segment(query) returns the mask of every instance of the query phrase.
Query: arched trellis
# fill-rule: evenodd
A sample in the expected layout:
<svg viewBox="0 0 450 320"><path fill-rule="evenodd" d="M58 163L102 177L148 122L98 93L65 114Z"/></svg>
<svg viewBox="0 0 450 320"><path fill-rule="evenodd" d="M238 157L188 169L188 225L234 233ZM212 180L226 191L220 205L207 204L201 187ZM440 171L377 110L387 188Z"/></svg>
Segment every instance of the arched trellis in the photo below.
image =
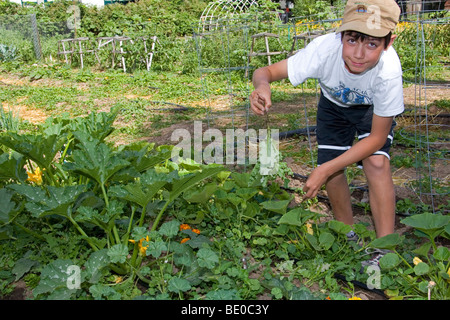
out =
<svg viewBox="0 0 450 320"><path fill-rule="evenodd" d="M200 23L203 27L203 30L207 29L208 30L215 27L218 20L232 17L233 15L245 13L250 7L254 6L258 6L258 0L216 0L216 1L209 3L207 7L204 10L200 18Z"/></svg>

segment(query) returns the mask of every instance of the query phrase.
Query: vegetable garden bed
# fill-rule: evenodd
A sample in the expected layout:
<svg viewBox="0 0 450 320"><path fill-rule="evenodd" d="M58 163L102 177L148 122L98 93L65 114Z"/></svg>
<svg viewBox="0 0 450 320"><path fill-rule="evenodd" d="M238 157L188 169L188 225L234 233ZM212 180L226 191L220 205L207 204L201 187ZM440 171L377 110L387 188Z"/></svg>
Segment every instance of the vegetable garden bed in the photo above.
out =
<svg viewBox="0 0 450 320"><path fill-rule="evenodd" d="M49 70L53 73L65 74L65 78L48 76L34 80L27 68L21 76L12 72L1 73L3 106L23 106L20 122L11 117L11 127L1 134L0 245L0 286L2 299L214 299L273 299L429 299L449 299L449 244L450 228L447 203L443 200L437 213L427 213L429 205L416 201L415 194L397 179L398 203L397 234L375 240L368 204L364 200L364 182L356 168L349 169L357 223L354 227L361 238L361 243L348 243L345 234L350 228L333 219L324 190L315 201L301 202L301 186L311 169L309 144L302 135L279 142L284 161L276 175L263 177L251 167L197 164L191 161L171 162L170 133L178 127L191 129L193 120L201 120L205 114L196 106L198 85L193 79L148 74L140 78L109 71L88 73L61 69L59 65L36 67L36 71ZM280 84L286 103L277 102L269 123L292 130L298 118L297 95ZM382 261L380 271L360 273L361 261L367 258L364 250L373 246L393 249ZM151 108L168 106L149 102L163 100L170 88L176 88L168 102L190 107L183 111L163 110L148 112ZM393 162L394 178L400 170L405 170L401 179L411 179L414 170L404 161ZM42 118L26 120L30 110L40 110ZM404 159L410 149L400 147L396 151ZM185 90L195 93L182 100ZM157 81L159 90L147 88ZM362 289L360 285L372 287L373 291ZM262 119L254 118L253 127ZM182 81L191 84L182 88Z"/></svg>

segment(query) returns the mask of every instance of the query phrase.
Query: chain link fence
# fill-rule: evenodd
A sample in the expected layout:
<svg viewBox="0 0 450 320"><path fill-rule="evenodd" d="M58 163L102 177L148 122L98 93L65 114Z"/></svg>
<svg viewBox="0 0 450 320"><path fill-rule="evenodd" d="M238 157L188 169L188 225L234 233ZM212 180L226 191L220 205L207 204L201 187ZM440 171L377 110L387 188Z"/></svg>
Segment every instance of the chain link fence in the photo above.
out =
<svg viewBox="0 0 450 320"><path fill-rule="evenodd" d="M69 27L67 21L38 21L35 14L27 15L0 15L0 57L3 60L10 60L19 59L25 62L32 62L36 60L51 61L56 59L57 51L57 45L58 41L66 38L70 38L74 36L74 29Z"/></svg>

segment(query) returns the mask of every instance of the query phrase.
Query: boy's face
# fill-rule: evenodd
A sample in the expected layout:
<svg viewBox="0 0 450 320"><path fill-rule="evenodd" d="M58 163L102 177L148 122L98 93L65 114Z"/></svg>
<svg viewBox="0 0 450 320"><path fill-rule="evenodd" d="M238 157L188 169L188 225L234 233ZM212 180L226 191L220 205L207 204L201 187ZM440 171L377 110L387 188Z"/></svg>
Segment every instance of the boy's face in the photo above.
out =
<svg viewBox="0 0 450 320"><path fill-rule="evenodd" d="M343 49L342 54L346 69L353 74L360 74L372 68L377 64L382 53L385 49L385 39L367 36L363 38L358 38L353 32L345 32L342 39L343 45ZM391 42L389 45L393 42L393 38Z"/></svg>

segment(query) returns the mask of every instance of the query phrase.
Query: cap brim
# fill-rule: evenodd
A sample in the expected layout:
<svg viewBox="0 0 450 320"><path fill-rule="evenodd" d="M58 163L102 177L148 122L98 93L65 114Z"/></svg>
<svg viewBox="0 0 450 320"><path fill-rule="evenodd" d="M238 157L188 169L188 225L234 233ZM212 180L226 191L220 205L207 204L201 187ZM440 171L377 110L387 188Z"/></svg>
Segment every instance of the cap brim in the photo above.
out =
<svg viewBox="0 0 450 320"><path fill-rule="evenodd" d="M361 23L361 21L351 21L341 25L341 26L336 29L336 33L339 33L345 31L353 31L360 32L367 35L375 37L383 37L387 35L391 30L384 28L379 27L377 28L373 27L371 28L370 29L366 23Z"/></svg>

